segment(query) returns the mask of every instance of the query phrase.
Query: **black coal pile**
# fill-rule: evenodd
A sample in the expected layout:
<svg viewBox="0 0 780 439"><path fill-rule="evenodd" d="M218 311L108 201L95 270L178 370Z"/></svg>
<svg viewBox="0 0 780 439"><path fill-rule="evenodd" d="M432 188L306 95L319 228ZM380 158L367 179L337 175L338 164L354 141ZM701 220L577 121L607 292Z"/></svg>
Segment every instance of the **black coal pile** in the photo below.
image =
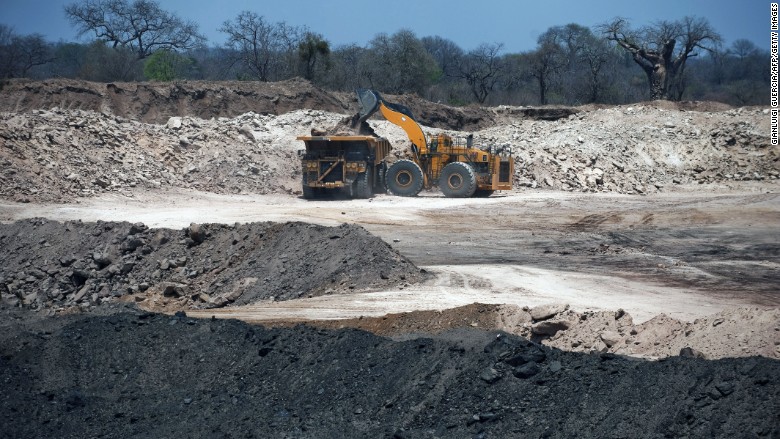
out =
<svg viewBox="0 0 780 439"><path fill-rule="evenodd" d="M269 299L280 300L377 288L421 280L425 274L383 241L356 225L328 227L302 223L194 224L181 230L151 229L140 223L114 222L85 223L80 221L63 223L41 219L33 219L0 226L0 292L9 303L35 309L51 309L92 306L129 295L140 301L149 296L159 297L162 302L171 301L182 307L211 307L229 304L246 304Z"/></svg>
<svg viewBox="0 0 780 439"><path fill-rule="evenodd" d="M524 437L567 438L776 437L780 435L780 361L759 357L710 361L697 358L676 357L656 362L631 360L609 354L591 355L558 351L511 335L467 329L434 337L396 341L353 329L327 330L304 327L268 329L236 321L190 319L183 313L174 316L123 310L105 315L73 315L28 319L22 309L0 309L0 438L256 437L261 438L416 438L468 437L489 438Z"/></svg>

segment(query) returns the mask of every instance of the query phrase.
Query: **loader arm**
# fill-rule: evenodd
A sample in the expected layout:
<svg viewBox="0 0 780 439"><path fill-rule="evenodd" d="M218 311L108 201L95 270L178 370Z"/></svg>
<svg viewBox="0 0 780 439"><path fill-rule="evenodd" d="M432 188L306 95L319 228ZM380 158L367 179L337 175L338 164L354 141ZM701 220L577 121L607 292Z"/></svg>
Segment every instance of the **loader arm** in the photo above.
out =
<svg viewBox="0 0 780 439"><path fill-rule="evenodd" d="M416 148L415 154L424 154L428 152L427 141L424 132L413 116L410 110L403 105L386 102L376 91L363 89L357 91L360 108L358 123L362 123L377 111L380 111L385 118L387 120L403 129L412 143Z"/></svg>

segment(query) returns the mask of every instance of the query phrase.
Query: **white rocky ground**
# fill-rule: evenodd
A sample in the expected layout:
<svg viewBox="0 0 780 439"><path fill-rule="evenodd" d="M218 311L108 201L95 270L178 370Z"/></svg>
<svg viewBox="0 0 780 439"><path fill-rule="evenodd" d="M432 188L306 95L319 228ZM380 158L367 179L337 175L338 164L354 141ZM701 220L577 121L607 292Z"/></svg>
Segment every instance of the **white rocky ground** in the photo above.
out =
<svg viewBox="0 0 780 439"><path fill-rule="evenodd" d="M519 118L506 124L474 133L476 145L482 146L510 144L513 148L517 162L516 182L522 186L580 191L604 191L645 194L667 189L676 184L775 179L780 175L780 149L769 146L769 118L767 109L747 108L716 112L683 111L642 104L581 112L556 121L531 120ZM376 132L390 139L393 144L404 144L405 134L387 121L374 122ZM456 136L464 133L449 132Z"/></svg>

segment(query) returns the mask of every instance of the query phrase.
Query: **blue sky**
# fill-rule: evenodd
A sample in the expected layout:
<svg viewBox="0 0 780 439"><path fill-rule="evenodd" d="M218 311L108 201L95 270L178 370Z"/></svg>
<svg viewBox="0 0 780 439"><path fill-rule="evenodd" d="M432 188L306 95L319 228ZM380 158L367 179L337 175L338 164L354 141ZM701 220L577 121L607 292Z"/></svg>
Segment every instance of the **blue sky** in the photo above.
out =
<svg viewBox="0 0 780 439"><path fill-rule="evenodd" d="M464 49L470 50L482 43L503 43L505 52L519 52L533 50L538 35L552 26L574 23L591 26L607 21L616 16L628 18L634 26L661 20L674 20L690 15L707 18L716 31L722 35L726 46L741 38L750 40L765 50L769 50L769 18L770 2L754 0L658 0L642 1L592 0L588 1L540 0L532 1L510 0L422 0L411 1L303 0L159 0L159 4L165 9L199 24L201 32L207 36L210 46L224 43L224 35L217 30L225 20L234 18L243 10L254 11L272 22L284 21L291 25L306 26L313 31L323 34L333 47L353 43L364 46L379 32L391 34L403 28L410 29L419 37L436 35L452 40ZM78 41L75 30L66 19L63 8L73 0L0 0L0 23L10 25L18 34L41 33L50 41Z"/></svg>

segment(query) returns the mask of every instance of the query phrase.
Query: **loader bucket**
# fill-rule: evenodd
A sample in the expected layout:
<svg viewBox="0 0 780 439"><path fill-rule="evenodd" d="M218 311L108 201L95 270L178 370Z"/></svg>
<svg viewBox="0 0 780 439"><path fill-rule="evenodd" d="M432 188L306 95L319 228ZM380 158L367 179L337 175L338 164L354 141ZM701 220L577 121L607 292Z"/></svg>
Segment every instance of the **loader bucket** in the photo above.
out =
<svg viewBox="0 0 780 439"><path fill-rule="evenodd" d="M395 111L403 114L414 120L414 116L409 108L403 105L386 102L379 93L373 90L365 89L358 89L356 92L358 97L358 101L360 106L358 123L362 123L372 115L380 108L380 103Z"/></svg>
<svg viewBox="0 0 780 439"><path fill-rule="evenodd" d="M377 93L372 90L364 89L358 89L356 92L358 97L358 101L360 106L359 114L361 123L369 118L374 113L378 110L381 97L379 97Z"/></svg>

